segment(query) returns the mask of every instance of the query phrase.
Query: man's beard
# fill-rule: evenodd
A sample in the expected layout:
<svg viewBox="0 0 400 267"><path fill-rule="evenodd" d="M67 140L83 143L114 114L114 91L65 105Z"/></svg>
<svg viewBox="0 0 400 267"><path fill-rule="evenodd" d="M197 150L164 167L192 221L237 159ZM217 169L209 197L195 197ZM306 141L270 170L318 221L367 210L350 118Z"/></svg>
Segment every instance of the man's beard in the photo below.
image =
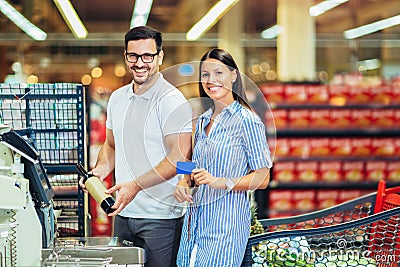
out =
<svg viewBox="0 0 400 267"><path fill-rule="evenodd" d="M131 68L131 74L136 84L140 84L140 85L144 84L150 80L151 78L151 76L148 68ZM146 76L139 76L138 78L136 70L146 70Z"/></svg>
<svg viewBox="0 0 400 267"><path fill-rule="evenodd" d="M152 73L151 70L151 69L147 67L143 67L145 68L131 68L131 74L136 85L145 85L151 83L155 78L159 76L155 75L159 72L155 69L154 68ZM134 71L137 70L146 70L146 75L144 76L137 77L137 72Z"/></svg>

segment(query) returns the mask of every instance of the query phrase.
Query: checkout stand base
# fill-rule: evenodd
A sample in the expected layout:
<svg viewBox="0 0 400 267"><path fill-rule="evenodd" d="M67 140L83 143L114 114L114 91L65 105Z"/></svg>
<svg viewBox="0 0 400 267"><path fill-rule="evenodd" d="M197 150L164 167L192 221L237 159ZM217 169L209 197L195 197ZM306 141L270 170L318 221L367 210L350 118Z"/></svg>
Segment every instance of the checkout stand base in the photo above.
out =
<svg viewBox="0 0 400 267"><path fill-rule="evenodd" d="M78 264L81 266L102 266L106 267L110 266L114 267L118 266L131 267L144 267L146 257L144 248L127 246L119 242L118 243L118 238L98 237L75 237L71 238L60 238L56 239L54 247L42 250L42 267L75 266Z"/></svg>

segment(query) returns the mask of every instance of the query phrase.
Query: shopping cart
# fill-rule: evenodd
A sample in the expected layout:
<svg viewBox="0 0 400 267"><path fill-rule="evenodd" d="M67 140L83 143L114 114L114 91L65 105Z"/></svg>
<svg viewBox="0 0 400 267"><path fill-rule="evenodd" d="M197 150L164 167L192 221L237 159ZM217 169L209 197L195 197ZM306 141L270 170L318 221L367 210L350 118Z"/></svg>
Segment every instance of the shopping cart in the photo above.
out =
<svg viewBox="0 0 400 267"><path fill-rule="evenodd" d="M400 260L400 200L398 203L400 187L386 189L384 182L381 182L378 191L326 209L292 217L260 220L265 230L264 234L255 235L250 237L242 266L290 266L323 267L364 266L368 267L377 266L384 266L397 267Z"/></svg>

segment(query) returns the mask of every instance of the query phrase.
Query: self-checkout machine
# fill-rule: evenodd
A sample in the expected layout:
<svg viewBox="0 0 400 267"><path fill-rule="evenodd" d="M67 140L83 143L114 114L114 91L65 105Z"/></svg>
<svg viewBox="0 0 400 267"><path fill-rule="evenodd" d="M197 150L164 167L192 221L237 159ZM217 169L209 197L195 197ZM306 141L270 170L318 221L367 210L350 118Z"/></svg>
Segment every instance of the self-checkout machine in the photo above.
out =
<svg viewBox="0 0 400 267"><path fill-rule="evenodd" d="M34 160L11 145L1 138L0 147L0 260L1 266L8 266L12 267L27 266L33 267L40 266L42 245L42 227L33 202L29 187L29 180L24 177L24 166L22 157L27 157L34 162ZM10 132L10 127L0 124L0 137Z"/></svg>
<svg viewBox="0 0 400 267"><path fill-rule="evenodd" d="M133 267L144 266L146 256L143 248L135 247L127 241L111 237L107 238L81 237L61 238L56 237L54 229L57 222L54 215L52 200L54 193L38 153L30 140L13 131L9 127L0 124L0 262L0 266L14 267L63 266L126 266Z"/></svg>

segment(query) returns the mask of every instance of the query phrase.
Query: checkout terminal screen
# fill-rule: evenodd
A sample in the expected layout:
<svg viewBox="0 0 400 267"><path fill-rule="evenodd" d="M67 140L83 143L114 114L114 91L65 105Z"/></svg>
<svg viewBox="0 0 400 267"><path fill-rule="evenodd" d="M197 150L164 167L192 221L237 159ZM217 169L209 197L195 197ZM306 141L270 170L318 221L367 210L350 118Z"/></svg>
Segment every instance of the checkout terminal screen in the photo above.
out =
<svg viewBox="0 0 400 267"><path fill-rule="evenodd" d="M40 205L45 204L49 204L54 196L54 192L51 186L50 182L46 173L39 155L33 145L32 141L24 138L14 131L10 131L2 134L2 140L20 151L29 157L31 159L28 159L21 154L21 161L24 165L24 174L25 178L29 180L29 188L33 199L36 204Z"/></svg>

